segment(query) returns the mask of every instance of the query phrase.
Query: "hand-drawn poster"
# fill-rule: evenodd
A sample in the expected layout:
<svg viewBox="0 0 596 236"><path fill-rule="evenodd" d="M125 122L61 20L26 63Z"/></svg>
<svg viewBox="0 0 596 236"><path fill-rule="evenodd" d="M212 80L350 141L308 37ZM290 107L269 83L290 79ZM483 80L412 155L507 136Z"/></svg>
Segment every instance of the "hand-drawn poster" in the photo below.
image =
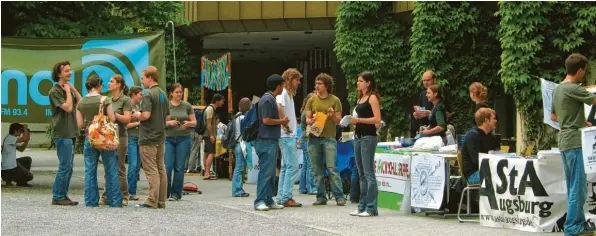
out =
<svg viewBox="0 0 596 236"><path fill-rule="evenodd" d="M445 161L443 157L430 154L424 154L416 156L412 156L411 163L411 208L439 209L443 201L446 181L445 178Z"/></svg>
<svg viewBox="0 0 596 236"><path fill-rule="evenodd" d="M590 127L581 129L582 145L582 150L583 158L585 173L587 174L596 173L596 127Z"/></svg>
<svg viewBox="0 0 596 236"><path fill-rule="evenodd" d="M551 114L553 98L553 92L557 84L555 83L541 78L541 87L543 103L543 121L544 123L549 125L558 130L560 130L560 126L558 122L555 122L551 120Z"/></svg>
<svg viewBox="0 0 596 236"><path fill-rule="evenodd" d="M596 111L595 113L591 113L593 106L591 105L584 104L584 111L586 119L587 120L593 122L595 119L596 121ZM590 92L591 93L596 93L596 86L591 86L593 87L586 87L586 90ZM596 125L596 124L592 124L592 125Z"/></svg>

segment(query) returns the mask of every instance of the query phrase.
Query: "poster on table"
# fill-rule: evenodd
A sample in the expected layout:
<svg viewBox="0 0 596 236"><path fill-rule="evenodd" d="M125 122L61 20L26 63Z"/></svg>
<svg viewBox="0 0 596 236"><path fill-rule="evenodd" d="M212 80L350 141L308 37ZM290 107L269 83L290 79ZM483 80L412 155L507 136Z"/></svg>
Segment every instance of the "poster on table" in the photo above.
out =
<svg viewBox="0 0 596 236"><path fill-rule="evenodd" d="M421 154L412 156L411 163L411 204L412 208L434 209L438 210L442 204L445 191L445 186L446 182L445 177L445 161L443 157L430 154Z"/></svg>
<svg viewBox="0 0 596 236"><path fill-rule="evenodd" d="M553 98L553 92L557 84L555 83L541 78L541 86L543 105L543 122L558 130L560 130L560 124L557 122L551 120L551 114Z"/></svg>
<svg viewBox="0 0 596 236"><path fill-rule="evenodd" d="M592 115L590 118L591 111L593 107L591 104L584 104L584 113L587 121L588 120L594 120L596 115L596 113L592 114ZM596 94L596 86L588 86L590 87L585 87L586 90L591 93ZM596 125L596 124L592 124L595 125Z"/></svg>
<svg viewBox="0 0 596 236"><path fill-rule="evenodd" d="M407 183L408 179L410 158L410 154L402 154L376 153L374 162L375 166L375 172L378 188L378 207L396 210L400 210L404 201L404 196L407 196L406 192L409 187Z"/></svg>
<svg viewBox="0 0 596 236"><path fill-rule="evenodd" d="M562 232L567 210L566 185L560 156L552 155L542 158L535 159L515 158L507 158L495 155L480 154L480 172L481 184L479 205L480 209L480 224L487 227L508 228L531 232ZM588 196L584 208L587 228L596 228L595 222L596 218L596 196L594 192L595 183L588 182Z"/></svg>
<svg viewBox="0 0 596 236"><path fill-rule="evenodd" d="M596 127L581 128L582 145L583 161L584 163L585 173L588 174L596 173Z"/></svg>

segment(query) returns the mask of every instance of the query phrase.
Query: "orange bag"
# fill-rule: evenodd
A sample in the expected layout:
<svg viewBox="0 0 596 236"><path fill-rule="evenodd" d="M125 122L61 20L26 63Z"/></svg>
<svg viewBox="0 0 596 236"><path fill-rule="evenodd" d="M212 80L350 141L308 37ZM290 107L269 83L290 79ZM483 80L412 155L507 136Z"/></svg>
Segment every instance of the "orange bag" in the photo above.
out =
<svg viewBox="0 0 596 236"><path fill-rule="evenodd" d="M107 96L102 96L100 101L99 112L93 119L90 124L88 128L88 137L89 143L94 147L98 149L104 150L108 150L112 151L117 149L119 145L118 129L118 125L110 120L104 113L104 103Z"/></svg>

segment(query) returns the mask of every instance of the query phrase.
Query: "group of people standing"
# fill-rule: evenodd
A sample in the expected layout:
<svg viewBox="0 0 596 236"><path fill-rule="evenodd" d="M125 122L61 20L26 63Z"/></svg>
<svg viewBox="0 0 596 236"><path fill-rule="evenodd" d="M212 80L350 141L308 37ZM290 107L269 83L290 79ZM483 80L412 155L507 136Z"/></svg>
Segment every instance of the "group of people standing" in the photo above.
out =
<svg viewBox="0 0 596 236"><path fill-rule="evenodd" d="M299 138L296 132L297 125L293 98L303 76L296 69L288 69L281 75L273 74L267 80L267 91L258 102L258 113L259 130L255 145L256 152L259 158L260 169L257 181L257 195L253 205L256 211L265 211L287 207L301 207L302 205L293 199L293 186L298 174L297 146L300 145L304 153L305 174L304 185L299 188L302 193L317 194L313 206L327 205L328 200L324 181L325 169L329 174L331 192L338 206L344 206L346 201L336 162L337 155L336 126L342 118L342 105L340 99L333 94L333 79L329 74L321 73L315 79L315 92L307 96L301 110L301 134ZM357 86L359 98L351 124L355 125L355 158L358 169L361 194L358 208L350 215L366 217L378 215L377 204L377 185L374 173L374 154L377 142L376 125L381 123L380 100L372 73L364 72L357 77ZM273 199L275 172L275 164L280 147L282 161L277 200ZM314 135L308 127L316 123L324 125L319 135ZM313 169L315 190L308 191L310 186L308 178L309 167Z"/></svg>
<svg viewBox="0 0 596 236"><path fill-rule="evenodd" d="M181 86L174 85L171 94L171 101L167 99L165 93L158 86L158 69L152 66L143 70L141 82L146 89L145 93L138 85L129 89L120 75L111 76L107 90L111 92L111 97L102 96L103 82L98 76L92 76L86 79L85 86L89 92L83 97L69 82L72 73L69 61L57 62L52 69L52 78L56 83L49 93L50 101L53 111L52 121L53 125L52 139L56 146L59 164L53 187L52 205L79 205L78 201L71 200L68 193L72 172L74 156L74 144L80 128L85 128L84 154L85 168L85 205L92 207L102 204L114 207L127 206L129 200L140 200L136 193L140 167L142 167L149 183L149 194L146 200L137 206L151 208L165 208L165 201L167 196L174 200L180 199L182 184L179 174L172 177L172 170L179 170L181 155L184 163L189 151L178 151L178 147L183 146L188 142L188 131L196 125L194 114L189 104L180 100ZM119 147L115 150L99 149L90 144L87 132L91 121L101 112L118 125ZM100 155L105 169L105 191L100 199L98 188L97 171ZM126 167L126 158L128 158L128 171ZM163 158L166 151L169 157Z"/></svg>

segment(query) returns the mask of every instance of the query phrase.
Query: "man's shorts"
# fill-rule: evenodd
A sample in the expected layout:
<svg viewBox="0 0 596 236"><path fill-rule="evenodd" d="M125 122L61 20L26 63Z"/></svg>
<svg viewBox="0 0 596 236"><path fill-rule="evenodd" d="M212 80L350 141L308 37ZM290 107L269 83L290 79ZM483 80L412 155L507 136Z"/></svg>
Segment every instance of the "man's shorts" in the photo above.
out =
<svg viewBox="0 0 596 236"><path fill-rule="evenodd" d="M216 147L215 143L212 143L209 137L203 137L204 143L205 141L204 149L204 153L209 154L215 154L216 152Z"/></svg>

